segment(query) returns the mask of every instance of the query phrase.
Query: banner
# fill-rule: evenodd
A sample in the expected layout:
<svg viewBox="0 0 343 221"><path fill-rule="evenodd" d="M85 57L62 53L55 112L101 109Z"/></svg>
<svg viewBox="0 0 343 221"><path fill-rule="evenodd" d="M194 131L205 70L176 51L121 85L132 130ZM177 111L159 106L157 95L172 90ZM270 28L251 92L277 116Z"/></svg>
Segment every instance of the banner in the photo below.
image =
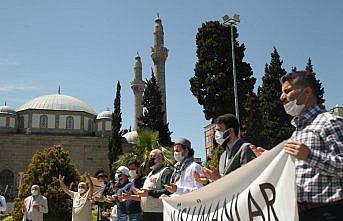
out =
<svg viewBox="0 0 343 221"><path fill-rule="evenodd" d="M164 221L215 221L250 221L254 220L273 221L298 221L295 175L295 168L294 159L284 153L282 143L251 162L216 181L198 190L183 195L167 198L163 200L164 208Z"/></svg>

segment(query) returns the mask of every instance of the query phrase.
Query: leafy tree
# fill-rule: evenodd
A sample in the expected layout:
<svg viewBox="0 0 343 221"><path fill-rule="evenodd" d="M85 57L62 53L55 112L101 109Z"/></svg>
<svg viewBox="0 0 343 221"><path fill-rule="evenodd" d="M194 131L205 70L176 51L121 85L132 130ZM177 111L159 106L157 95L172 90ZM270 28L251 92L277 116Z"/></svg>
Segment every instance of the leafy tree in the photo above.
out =
<svg viewBox="0 0 343 221"><path fill-rule="evenodd" d="M317 78L315 88L315 92L317 97L317 101L320 106L324 109L325 109L324 102L325 102L324 95L325 92L323 86L322 88L322 83ZM311 73L316 77L316 73L313 71L313 67L312 63L311 58L308 58L307 66L306 67L306 71L310 72Z"/></svg>
<svg viewBox="0 0 343 221"><path fill-rule="evenodd" d="M203 106L203 111L207 120L214 119L220 115L227 113L235 113L234 92L233 84L232 61L231 32L230 28L216 21L208 21L203 23L196 36L197 56L198 60L195 65L195 74L190 80L191 90L193 94L197 99L198 103ZM251 67L247 62L243 61L245 49L244 44L239 44L237 40L238 34L236 28L234 28L234 41L235 59L237 74L237 78L239 109L241 123L247 122L245 120L250 114L247 108L249 98L253 93L254 86L256 79L252 76L253 74Z"/></svg>
<svg viewBox="0 0 343 221"><path fill-rule="evenodd" d="M287 114L286 113L280 100L281 92L281 88L280 79L286 72L282 67L283 62L280 58L280 56L275 47L274 50L271 54L271 60L270 64L265 64L265 73L262 79L262 86L258 88L259 110L261 117L261 135L263 139L261 146L262 145L268 148L273 147L285 139L289 138L293 130L293 128L290 123L292 117Z"/></svg>
<svg viewBox="0 0 343 221"><path fill-rule="evenodd" d="M121 86L119 81L118 80L117 85L116 96L114 102L114 111L112 114L112 130L111 137L109 141L109 150L108 154L109 164L109 171L112 171L112 164L116 161L118 160L118 156L122 153L122 135L121 128L122 124L121 109L121 95L120 90L121 92ZM114 173L109 173L111 174L111 178L114 178Z"/></svg>
<svg viewBox="0 0 343 221"><path fill-rule="evenodd" d="M71 160L69 156L69 153L60 146L56 146L54 147L50 147L36 153L33 157L31 162L28 167L28 171L23 176L23 180L22 184L19 188L19 196L15 199L14 208L12 214L14 221L21 221L22 219L21 206L24 199L31 194L30 189L33 184L39 185L40 187L41 194L48 198L48 202L49 212L43 216L45 221L56 221L67 220L71 217L72 201L69 196L64 193L60 187L58 178L59 174L65 177L65 183L75 189L76 189L80 178L73 164L71 164Z"/></svg>
<svg viewBox="0 0 343 221"><path fill-rule="evenodd" d="M153 131L158 131L158 142L163 146L171 146L171 139L170 135L173 133L169 131L169 123L164 123L163 117L165 113L162 109L162 105L161 94L155 77L153 72L150 80L146 79L146 87L143 96L143 101L144 111L143 115L139 120L139 128L147 128Z"/></svg>

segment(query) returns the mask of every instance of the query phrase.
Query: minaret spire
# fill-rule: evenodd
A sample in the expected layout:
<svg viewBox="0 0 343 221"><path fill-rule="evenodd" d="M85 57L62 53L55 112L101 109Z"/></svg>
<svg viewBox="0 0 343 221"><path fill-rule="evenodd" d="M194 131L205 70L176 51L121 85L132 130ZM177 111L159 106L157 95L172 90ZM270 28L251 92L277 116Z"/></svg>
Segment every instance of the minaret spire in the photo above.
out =
<svg viewBox="0 0 343 221"><path fill-rule="evenodd" d="M61 89L59 84L58 91L59 96L61 93Z"/></svg>
<svg viewBox="0 0 343 221"><path fill-rule="evenodd" d="M135 97L135 111L134 115L135 115L134 125L136 132L139 128L139 118L141 118L143 114L143 104L142 106L143 98L143 93L145 85L144 81L142 79L142 66L141 59L138 52L135 58L134 69L134 79L131 83L131 87L134 93Z"/></svg>
<svg viewBox="0 0 343 221"><path fill-rule="evenodd" d="M168 56L168 52L169 50L165 47L164 46L164 33L163 28L162 21L159 16L158 12L156 20L155 18L154 31L154 46L151 50L151 57L154 63L154 74L160 89L162 97L162 102L163 104L162 109L165 113L164 118L164 122L166 123L167 122L166 101L166 93L165 72L165 63Z"/></svg>

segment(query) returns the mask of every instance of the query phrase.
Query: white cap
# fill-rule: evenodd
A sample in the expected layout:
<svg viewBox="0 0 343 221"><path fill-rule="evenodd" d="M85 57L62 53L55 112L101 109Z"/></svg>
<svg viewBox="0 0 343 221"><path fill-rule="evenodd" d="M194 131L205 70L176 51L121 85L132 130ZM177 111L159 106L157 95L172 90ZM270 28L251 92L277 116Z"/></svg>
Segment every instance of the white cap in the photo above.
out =
<svg viewBox="0 0 343 221"><path fill-rule="evenodd" d="M129 169L128 168L124 166L120 166L116 171L116 173L120 173L125 175L128 176L129 176Z"/></svg>

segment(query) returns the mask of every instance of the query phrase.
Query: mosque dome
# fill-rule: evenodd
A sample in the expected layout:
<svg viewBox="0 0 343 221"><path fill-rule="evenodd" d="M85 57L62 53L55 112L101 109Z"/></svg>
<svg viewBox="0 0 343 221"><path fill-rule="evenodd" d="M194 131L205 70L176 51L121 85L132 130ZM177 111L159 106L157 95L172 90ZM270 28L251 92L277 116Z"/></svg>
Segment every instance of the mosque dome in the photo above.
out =
<svg viewBox="0 0 343 221"><path fill-rule="evenodd" d="M0 106L0 114L3 114L16 115L16 111L12 108L10 106L4 105L5 106Z"/></svg>
<svg viewBox="0 0 343 221"><path fill-rule="evenodd" d="M26 103L20 107L17 111L17 112L31 109L40 110L49 110L66 111L70 111L85 112L93 115L97 115L96 113L89 105L82 101L78 99L71 96L59 94L54 94L50 95L47 95L38 97L31 100Z"/></svg>
<svg viewBox="0 0 343 221"><path fill-rule="evenodd" d="M133 144L136 139L138 138L138 134L137 131L132 131L130 132L129 132L123 135L123 136L126 140L128 143Z"/></svg>
<svg viewBox="0 0 343 221"><path fill-rule="evenodd" d="M105 110L107 111L104 111L98 114L97 118L96 118L97 120L102 119L112 119L112 112L109 110Z"/></svg>

